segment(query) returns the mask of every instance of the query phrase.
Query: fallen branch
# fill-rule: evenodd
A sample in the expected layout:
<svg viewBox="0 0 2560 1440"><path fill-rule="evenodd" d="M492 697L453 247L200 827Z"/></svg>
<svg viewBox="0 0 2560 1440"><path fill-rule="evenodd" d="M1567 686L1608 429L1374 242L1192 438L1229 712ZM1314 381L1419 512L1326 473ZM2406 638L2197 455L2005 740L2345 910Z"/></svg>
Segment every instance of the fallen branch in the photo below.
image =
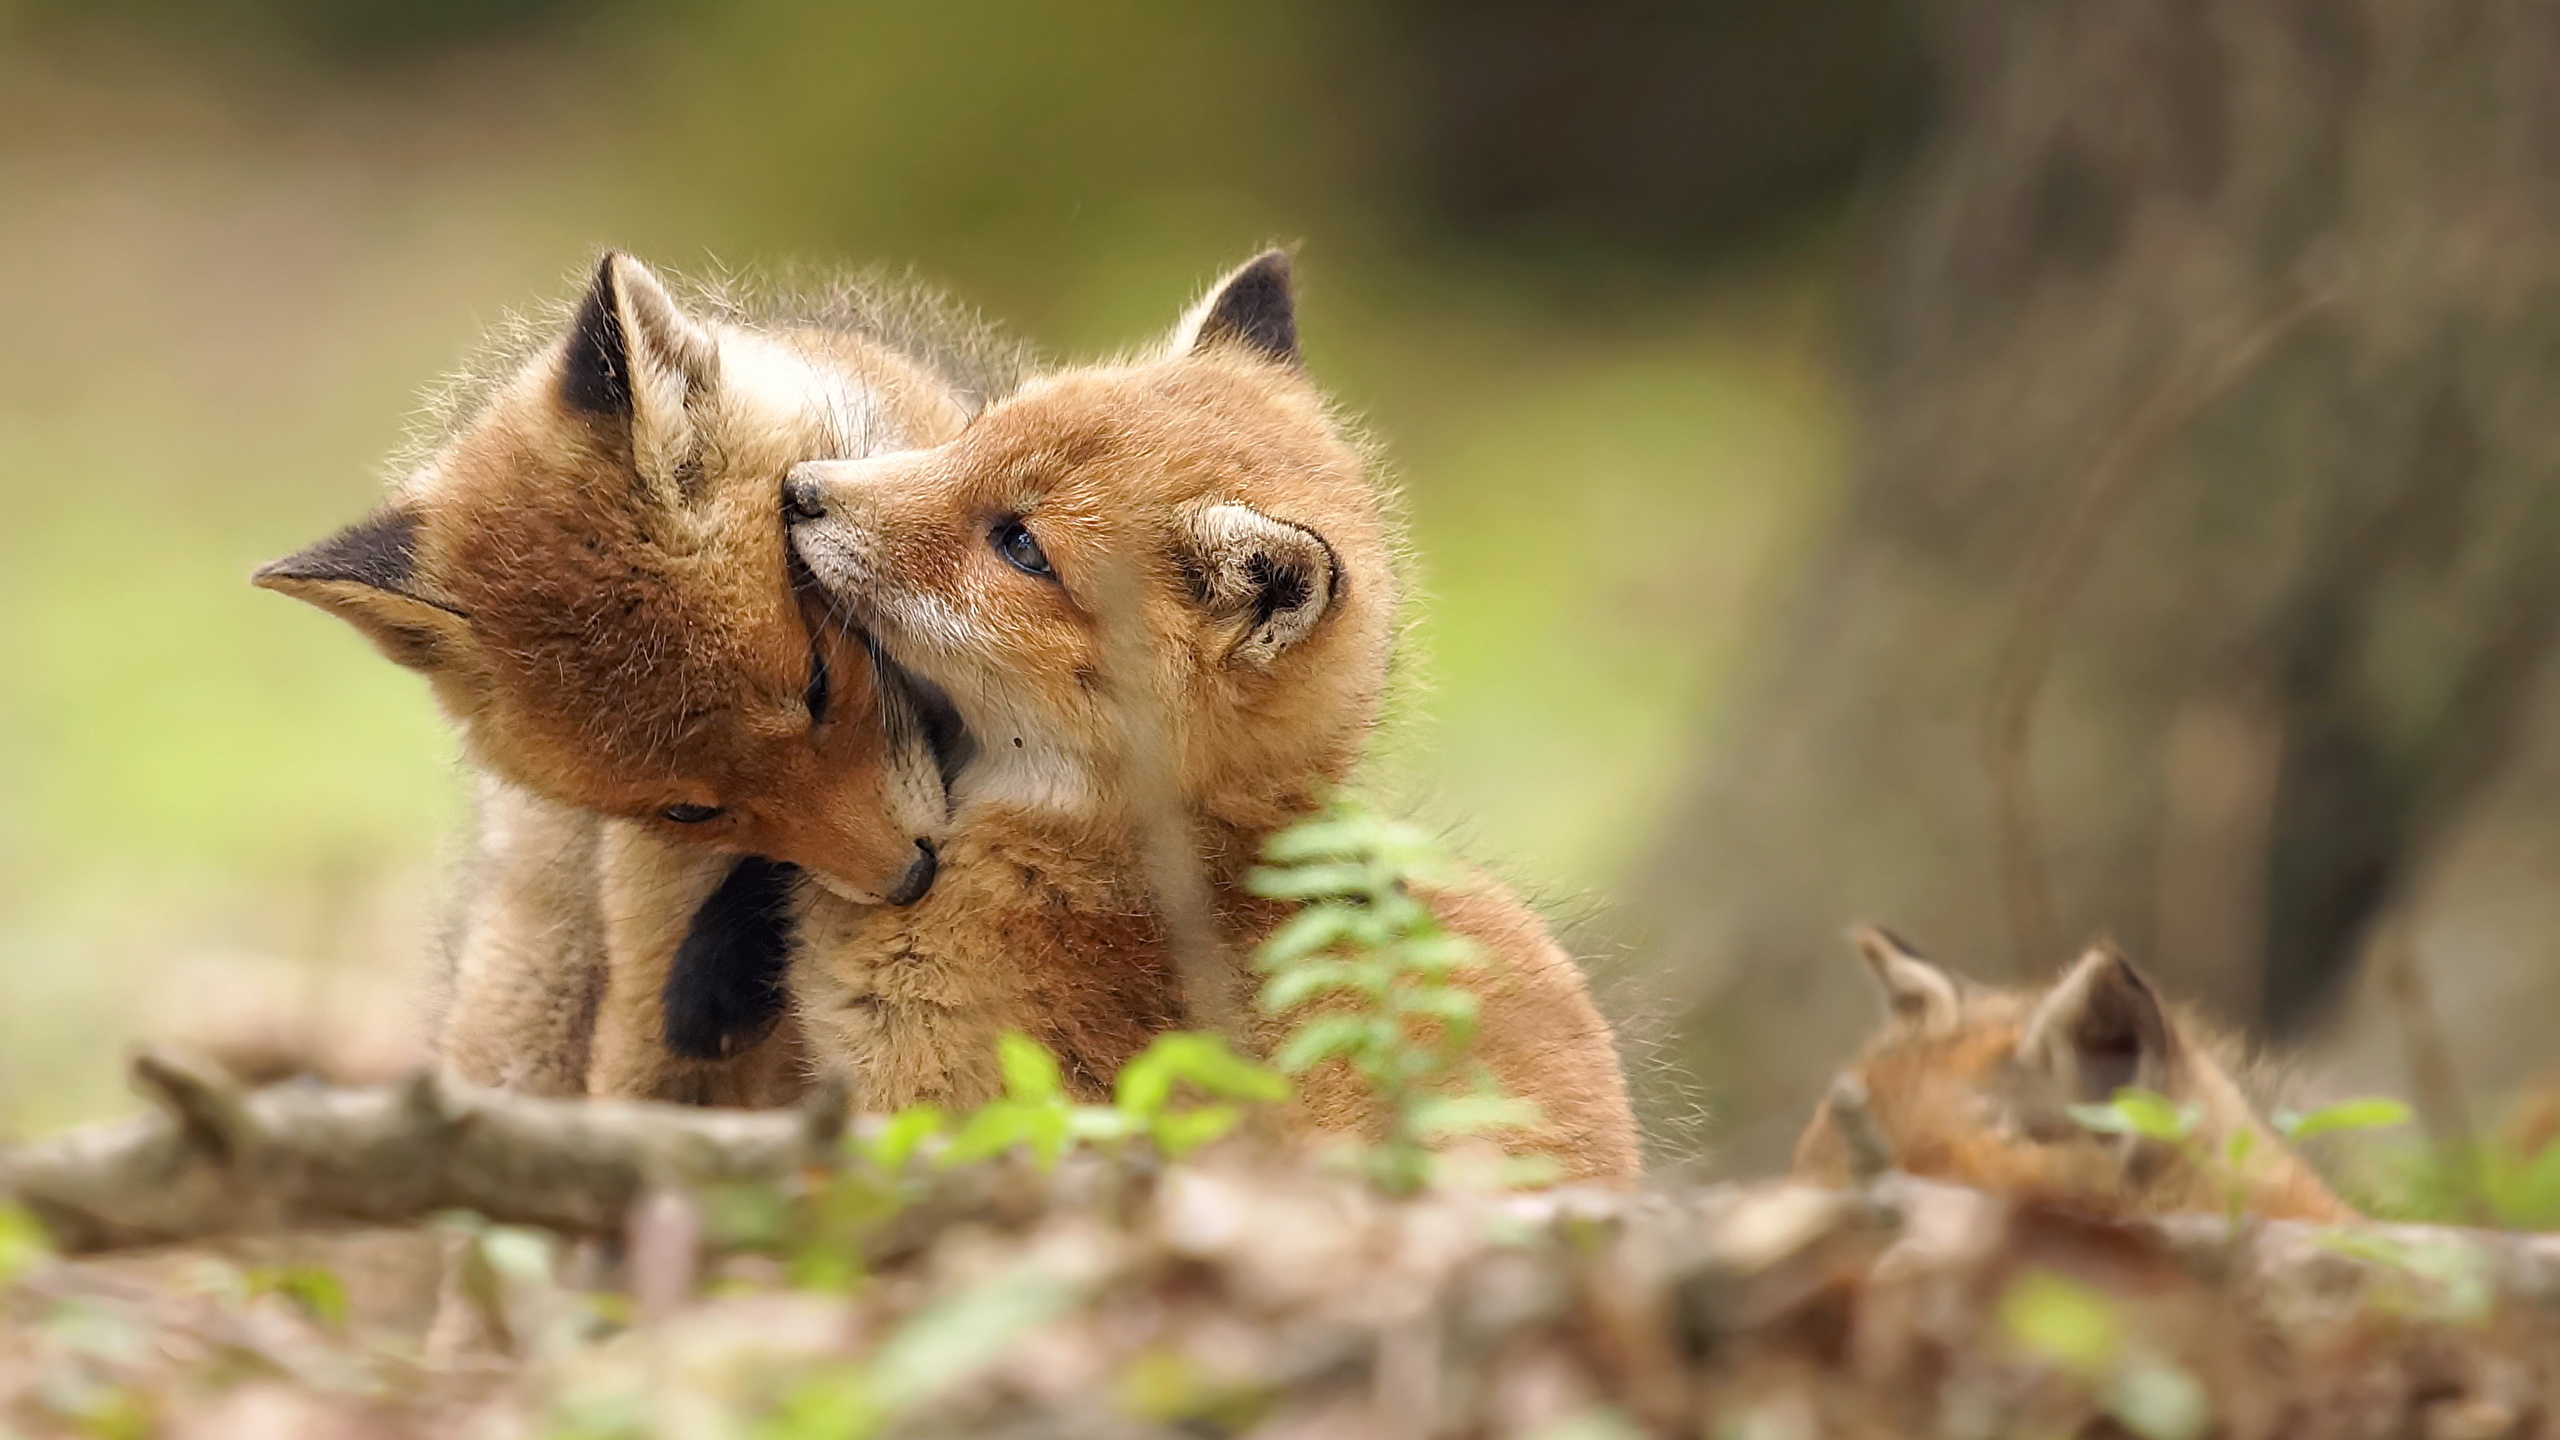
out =
<svg viewBox="0 0 2560 1440"><path fill-rule="evenodd" d="M157 1105L153 1112L0 1151L0 1194L35 1214L65 1253L88 1253L280 1230L410 1224L448 1210L574 1234L623 1234L634 1205L649 1194L723 1184L780 1185L838 1161L849 1122L842 1089L829 1087L799 1111L736 1111L639 1102L554 1099L487 1090L421 1073L394 1087L335 1088L299 1082L246 1091L216 1069L148 1049L134 1059L134 1082ZM1926 1246L2011 1224L2009 1207L1984 1194L1892 1173L1844 1193L1764 1181L1645 1196L1562 1190L1468 1200L1522 1223L1603 1222L1651 1248L1675 1271L1706 1263L1743 1274L1765 1269L1841 1226L1894 1232ZM2326 1292L2385 1252L2464 1252L2497 1291L2539 1303L2560 1301L2560 1238L2444 1226L2368 1225L2346 1232L2294 1222L2248 1222L2236 1236L2222 1217L2197 1215L2105 1226L2168 1260L2216 1282L2244 1273L2265 1287ZM1878 1171L1892 1158L1879 1150L1868 1163Z"/></svg>
<svg viewBox="0 0 2560 1440"><path fill-rule="evenodd" d="M800 1111L744 1112L628 1102L548 1099L480 1089L422 1072L397 1086L345 1090L297 1082L246 1092L222 1071L147 1049L133 1063L134 1082L157 1106L151 1113L0 1151L0 1192L39 1217L65 1252L81 1253L283 1229L408 1224L446 1210L470 1210L497 1221L581 1233L619 1233L635 1200L652 1190L731 1182L777 1183L838 1153L847 1115L842 1089L827 1089Z"/></svg>

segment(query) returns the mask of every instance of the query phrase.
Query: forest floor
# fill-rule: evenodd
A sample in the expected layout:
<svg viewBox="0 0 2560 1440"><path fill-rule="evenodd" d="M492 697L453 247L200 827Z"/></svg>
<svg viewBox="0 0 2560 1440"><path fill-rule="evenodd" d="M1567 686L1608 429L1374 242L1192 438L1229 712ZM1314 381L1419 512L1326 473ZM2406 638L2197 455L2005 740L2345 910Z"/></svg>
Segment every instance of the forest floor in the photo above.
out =
<svg viewBox="0 0 2560 1440"><path fill-rule="evenodd" d="M0 1436L864 1437L876 1434L1485 1437L1944 1435L2488 1437L2545 1433L2560 1395L2560 1250L2538 1238L2389 1225L2335 1231L2198 1216L2134 1225L2002 1202L1895 1174L1848 1193L1765 1183L1634 1194L1437 1187L1395 1199L1358 1174L1238 1137L1169 1164L1145 1146L1079 1146L1045 1164L1023 1148L961 1164L886 1151L874 1125L837 1168L807 1167L782 1183L658 1186L588 1238L447 1215L414 1225L55 1256L26 1219L0 1235ZM197 1193L161 1149L161 1194ZM437 1336L439 1274L454 1276Z"/></svg>

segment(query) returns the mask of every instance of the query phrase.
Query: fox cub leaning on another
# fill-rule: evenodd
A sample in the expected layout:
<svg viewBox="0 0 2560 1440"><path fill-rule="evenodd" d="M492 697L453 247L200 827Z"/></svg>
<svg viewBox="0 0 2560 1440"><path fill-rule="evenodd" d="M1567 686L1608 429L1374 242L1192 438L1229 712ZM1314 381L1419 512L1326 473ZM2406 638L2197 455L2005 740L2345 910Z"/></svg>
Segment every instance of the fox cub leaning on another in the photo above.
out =
<svg viewBox="0 0 2560 1440"><path fill-rule="evenodd" d="M759 1045L779 1005L780 917L796 864L852 903L909 903L931 885L948 806L928 721L855 633L810 621L783 534L779 486L793 463L947 440L1012 379L1013 354L930 304L856 291L756 308L712 297L687 306L630 257L608 252L566 324L533 334L454 405L442 438L367 521L260 571L256 581L350 620L393 660L426 674L483 773L477 874L455 958L440 1053L466 1079L554 1092L745 1102L786 1098L804 1083L796 1042L786 1031Z"/></svg>
<svg viewBox="0 0 2560 1440"><path fill-rule="evenodd" d="M2224 1209L2227 1179L2244 1186L2244 1208L2258 1216L2338 1223L2360 1218L2269 1130L2197 1026L2169 1008L2135 965L2107 946L2092 948L2057 983L2037 994L1974 985L1922 958L1885 931L1869 928L1854 937L1888 1004L1890 1019L1848 1072L1863 1085L1865 1120L1899 1169L2000 1194L2127 1216ZM2163 1142L2094 1132L2071 1117L2069 1106L2105 1103L2123 1088L2148 1089L2199 1112L2193 1147L2206 1156L2224 1157L2234 1134L2252 1133L2248 1156L2232 1177L2210 1174L2186 1149ZM1797 1145L1794 1175L1835 1186L1849 1179L1853 1143L1834 1099L1825 1099Z"/></svg>
<svg viewBox="0 0 2560 1440"><path fill-rule="evenodd" d="M1273 251L1216 285L1157 354L1036 377L940 446L798 467L784 489L794 546L821 587L899 665L945 692L966 734L939 885L912 908L881 911L809 896L793 982L812 1049L851 1068L867 1104L973 1103L996 1092L995 1037L1006 1028L1028 1030L1058 1052L1076 1089L1099 1094L1122 1063L1185 1013L1138 844L1141 804L1123 755L1132 681L1161 696L1166 759L1228 950L1244 954L1286 915L1242 886L1265 840L1345 780L1369 736L1385 686L1398 600L1393 537L1368 454L1345 436L1300 364L1288 260ZM1636 1134L1612 1037L1574 965L1527 906L1483 875L1429 900L1449 927L1490 951L1477 1056L1508 1090L1539 1105L1545 1126L1518 1147L1554 1156L1576 1178L1629 1182L1639 1169ZM1378 1119L1354 1078L1340 1069L1308 1077L1305 1119L1322 1129L1371 1129ZM1104 629L1121 623L1141 630L1142 675L1114 674Z"/></svg>

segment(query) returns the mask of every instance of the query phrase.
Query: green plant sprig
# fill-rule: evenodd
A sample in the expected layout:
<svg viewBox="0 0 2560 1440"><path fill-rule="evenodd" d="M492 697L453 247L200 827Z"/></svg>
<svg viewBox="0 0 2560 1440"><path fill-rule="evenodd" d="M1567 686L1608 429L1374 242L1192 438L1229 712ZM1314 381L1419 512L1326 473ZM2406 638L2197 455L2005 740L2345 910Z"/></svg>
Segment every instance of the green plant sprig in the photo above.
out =
<svg viewBox="0 0 2560 1440"><path fill-rule="evenodd" d="M2193 1103L2181 1105L2154 1091L2130 1087L2117 1090L2107 1105L2073 1105L2068 1112L2083 1127L2097 1133L2132 1136L2170 1145L2188 1158L2214 1183L2224 1202L2225 1217L2235 1232L2241 1224L2257 1171L2258 1129L2247 1125L2230 1135L2217 1153L2199 1137L2204 1111ZM2370 1097L2347 1100L2309 1112L2278 1111L2271 1127L2290 1142L2327 1134L2384 1128L2404 1123L2411 1117L2408 1107L2394 1099Z"/></svg>
<svg viewBox="0 0 2560 1440"><path fill-rule="evenodd" d="M1256 957L1267 978L1257 1001L1266 1015L1305 1014L1271 1059L1278 1071L1295 1076L1336 1060L1351 1067L1385 1106L1389 1133L1361 1157L1372 1178L1392 1193L1411 1193L1434 1178L1437 1145L1451 1138L1535 1127L1537 1107L1504 1093L1472 1055L1482 1004L1464 975L1488 963L1479 946L1447 930L1416 889L1459 884L1463 878L1426 833L1346 800L1270 839L1247 887L1259 897L1299 902L1301 909L1267 938ZM1514 1182L1547 1178L1548 1166L1514 1165Z"/></svg>

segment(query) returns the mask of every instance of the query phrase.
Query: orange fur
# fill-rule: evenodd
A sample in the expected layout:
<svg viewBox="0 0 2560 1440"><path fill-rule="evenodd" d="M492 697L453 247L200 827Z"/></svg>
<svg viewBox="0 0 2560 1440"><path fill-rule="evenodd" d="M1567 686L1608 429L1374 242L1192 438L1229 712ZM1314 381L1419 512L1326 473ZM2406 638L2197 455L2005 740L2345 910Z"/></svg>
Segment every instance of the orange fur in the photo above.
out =
<svg viewBox="0 0 2560 1440"><path fill-rule="evenodd" d="M1885 991L1893 1015L1851 1067L1866 1116L1897 1168L2005 1195L2129 1216L2224 1209L2224 1180L2172 1145L2093 1133L2070 1116L2068 1106L2106 1102L2121 1087L2149 1088L2200 1112L2193 1143L2220 1163L2234 1134L2255 1136L2238 1173L2249 1214L2335 1223L2359 1218L2260 1119L2195 1023L2165 1006L2131 962L2103 947L2091 951L2055 985L2034 993L1977 987L1922 959L1882 931L1865 930L1857 943ZM1838 1185L1850 1178L1852 1143L1834 1096L1822 1102L1795 1150L1794 1174L1808 1181Z"/></svg>
<svg viewBox="0 0 2560 1440"><path fill-rule="evenodd" d="M1248 951L1282 913L1241 889L1263 839L1343 782L1366 741L1385 685L1397 604L1391 529L1365 453L1345 437L1296 361L1285 259L1271 254L1230 276L1194 311L1163 354L1037 378L940 446L873 459L801 466L786 489L795 545L817 579L900 665L947 691L977 750L958 778L942 883L910 910L865 912L813 898L796 983L811 1044L855 1072L871 1105L931 1099L966 1105L991 1093L993 1038L1008 1025L1031 1029L1061 1053L1081 1090L1096 1091L1152 1035L1184 1014L1136 838L1142 808L1125 755L1133 684L1161 697L1170 772L1227 946ZM1548 1124L1527 1146L1555 1154L1576 1177L1630 1181L1639 1166L1634 1126L1613 1044L1577 972L1534 916L1487 879L1436 900L1447 920L1499 960L1477 1050L1499 1081L1542 1108ZM1361 1101L1314 1093L1308 1112L1325 1124L1354 1123ZM1052 572L1043 576L1006 557L1018 524ZM1143 654L1143 675L1110 674L1110 654ZM1134 623L1144 644L1115 651L1108 627Z"/></svg>
<svg viewBox="0 0 2560 1440"><path fill-rule="evenodd" d="M778 486L794 462L948 439L1000 380L919 358L929 347L895 345L862 313L767 319L713 300L686 307L629 257L607 254L576 316L491 381L372 519L260 572L258 582L349 619L395 661L424 672L491 783L484 788L485 881L467 919L443 1041L447 1063L474 1080L556 1091L585 1088L591 1046L610 1094L690 1093L701 1088L656 1047L657 990L686 918L663 903L708 872L708 854L758 854L796 863L848 897L874 902L906 888L947 817L939 770L922 732L889 712L860 638L804 615L783 535ZM695 824L668 818L684 806L717 813Z"/></svg>

